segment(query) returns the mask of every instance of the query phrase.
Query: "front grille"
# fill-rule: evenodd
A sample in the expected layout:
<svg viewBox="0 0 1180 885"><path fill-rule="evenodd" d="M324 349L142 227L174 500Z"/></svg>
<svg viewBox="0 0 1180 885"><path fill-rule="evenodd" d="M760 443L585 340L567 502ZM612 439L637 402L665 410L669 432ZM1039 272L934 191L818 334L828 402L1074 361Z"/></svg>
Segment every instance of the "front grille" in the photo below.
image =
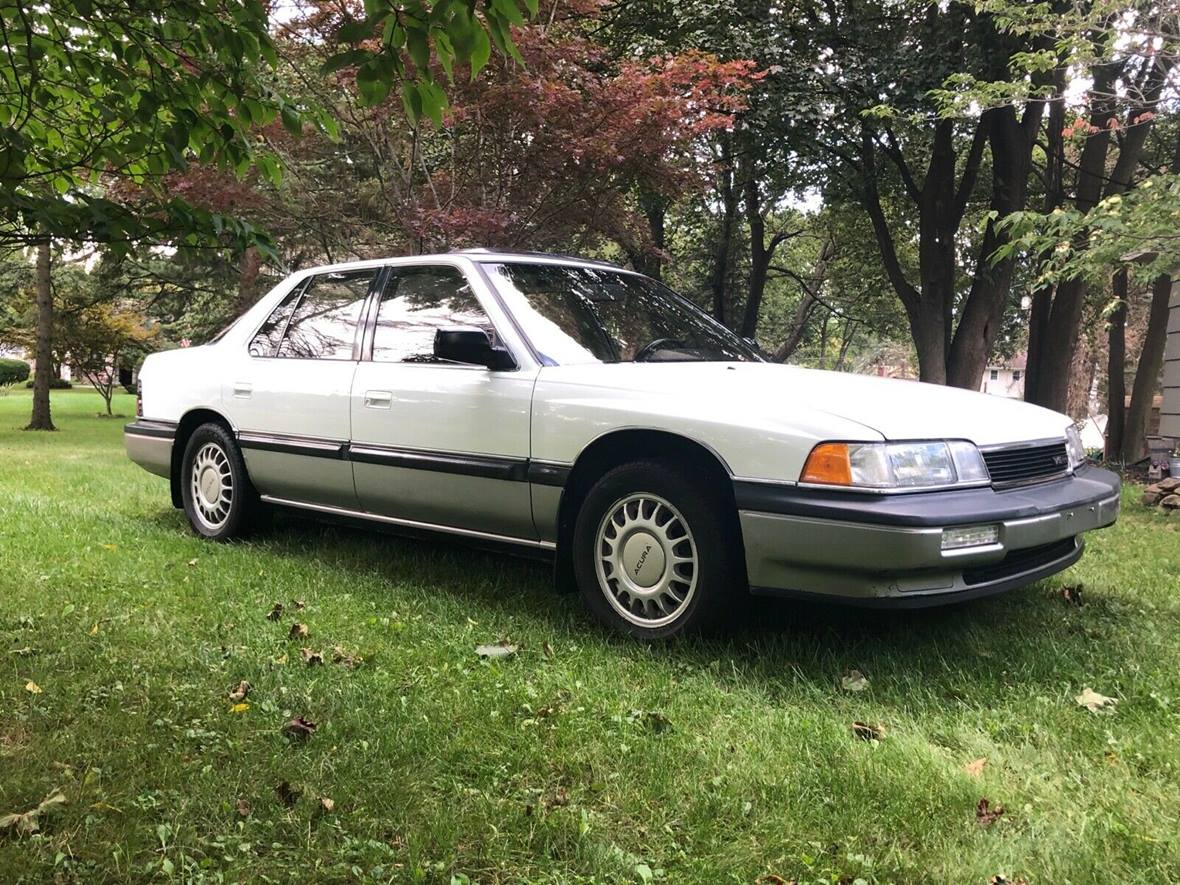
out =
<svg viewBox="0 0 1180 885"><path fill-rule="evenodd" d="M983 457L993 483L997 485L1009 485L1046 479L1062 475L1067 471L1068 458L1064 441L1049 444L992 449L983 451Z"/></svg>
<svg viewBox="0 0 1180 885"><path fill-rule="evenodd" d="M1001 580L1030 571L1063 558L1073 553L1076 548L1076 539L1071 537L1050 544L1013 551L997 562L965 570L962 577L966 584L973 585Z"/></svg>

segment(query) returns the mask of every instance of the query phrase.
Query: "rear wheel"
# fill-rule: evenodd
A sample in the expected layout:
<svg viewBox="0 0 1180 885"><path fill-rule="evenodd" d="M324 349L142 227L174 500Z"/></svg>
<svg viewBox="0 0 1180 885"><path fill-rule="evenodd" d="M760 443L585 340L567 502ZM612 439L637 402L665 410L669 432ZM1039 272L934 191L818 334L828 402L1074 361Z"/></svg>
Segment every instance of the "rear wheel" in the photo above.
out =
<svg viewBox="0 0 1180 885"><path fill-rule="evenodd" d="M259 509L258 497L249 480L240 450L232 436L222 425L207 422L197 428L189 438L182 461L180 481L185 512L194 531L205 537L216 540L227 540L246 534Z"/></svg>
<svg viewBox="0 0 1180 885"><path fill-rule="evenodd" d="M673 465L658 460L626 464L609 471L589 492L575 523L573 559L579 588L589 610L605 623L639 638L659 639L715 625L727 618L742 597L739 545L724 521L725 504L714 495L683 478Z"/></svg>

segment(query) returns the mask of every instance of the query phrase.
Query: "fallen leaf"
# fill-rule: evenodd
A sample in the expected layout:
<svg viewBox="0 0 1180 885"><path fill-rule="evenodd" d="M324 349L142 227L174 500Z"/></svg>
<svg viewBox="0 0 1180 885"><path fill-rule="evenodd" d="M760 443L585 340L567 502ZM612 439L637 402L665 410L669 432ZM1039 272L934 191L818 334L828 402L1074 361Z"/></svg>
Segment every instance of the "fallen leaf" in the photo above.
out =
<svg viewBox="0 0 1180 885"><path fill-rule="evenodd" d="M93 636L98 635L99 631L99 622L95 622L91 628L88 632L88 635Z"/></svg>
<svg viewBox="0 0 1180 885"><path fill-rule="evenodd" d="M287 781L283 781L275 787L276 796L283 805L289 808L294 806L302 793L301 789L293 786Z"/></svg>
<svg viewBox="0 0 1180 885"><path fill-rule="evenodd" d="M869 684L868 679L859 670L850 670L842 678L841 685L844 690L858 692L865 690Z"/></svg>
<svg viewBox="0 0 1180 885"><path fill-rule="evenodd" d="M963 770L969 775L976 778L980 777L987 762L987 757L980 757L963 765Z"/></svg>
<svg viewBox="0 0 1180 885"><path fill-rule="evenodd" d="M542 646L542 650L545 657L550 660L555 659L555 653L553 648L549 642L545 641Z"/></svg>
<svg viewBox="0 0 1180 885"><path fill-rule="evenodd" d="M101 547L110 551L118 551L118 545L111 543L105 543L100 545Z"/></svg>
<svg viewBox="0 0 1180 885"><path fill-rule="evenodd" d="M983 826L989 826L1001 817L1004 813L1004 809L1001 803L996 803L993 807L987 798L981 798L977 804L976 813L976 821Z"/></svg>
<svg viewBox="0 0 1180 885"><path fill-rule="evenodd" d="M306 624L296 622L291 625L288 636L289 640L303 639L308 637L310 631Z"/></svg>
<svg viewBox="0 0 1180 885"><path fill-rule="evenodd" d="M57 807L66 804L66 798L60 790L55 790L38 804L34 809L21 813L12 813L0 816L0 832L13 831L20 835L30 835L36 833L40 830L40 817L47 812L51 811Z"/></svg>
<svg viewBox="0 0 1180 885"><path fill-rule="evenodd" d="M320 805L324 812L330 813L334 811L335 805L334 800L328 797L321 797L320 801Z"/></svg>
<svg viewBox="0 0 1180 885"><path fill-rule="evenodd" d="M33 694L39 694L43 693L42 688L30 679L25 686L26 691Z"/></svg>
<svg viewBox="0 0 1180 885"><path fill-rule="evenodd" d="M988 885L1028 885L1028 880L1023 877L1018 877L1014 879L1010 879L1002 874L997 874L989 879Z"/></svg>
<svg viewBox="0 0 1180 885"><path fill-rule="evenodd" d="M282 602L275 602L272 608L266 616L267 620L273 621L277 621L281 619L284 609Z"/></svg>
<svg viewBox="0 0 1180 885"><path fill-rule="evenodd" d="M243 702L235 704L231 707L231 713L238 714L244 713L250 709L250 704Z"/></svg>
<svg viewBox="0 0 1180 885"><path fill-rule="evenodd" d="M475 650L478 656L485 659L502 659L514 656L518 650L518 645L502 642L482 645L477 646Z"/></svg>
<svg viewBox="0 0 1180 885"><path fill-rule="evenodd" d="M546 808L555 808L568 806L570 801L570 796L568 788L563 785L559 785L542 801Z"/></svg>
<svg viewBox="0 0 1180 885"><path fill-rule="evenodd" d="M1079 584L1074 586L1064 586L1061 590L1061 598L1068 604L1080 607L1083 605L1083 585Z"/></svg>
<svg viewBox="0 0 1180 885"><path fill-rule="evenodd" d="M195 567L198 563L198 558L194 558L189 560L187 564L190 567Z"/></svg>
<svg viewBox="0 0 1180 885"><path fill-rule="evenodd" d="M1087 686L1075 699L1078 704L1086 708L1092 712L1098 712L1108 709L1112 709L1118 702L1116 698L1105 696L1094 691Z"/></svg>
<svg viewBox="0 0 1180 885"><path fill-rule="evenodd" d="M302 716L296 716L287 722L282 728L282 732L289 737L299 739L305 739L311 736L315 731L318 725Z"/></svg>
<svg viewBox="0 0 1180 885"><path fill-rule="evenodd" d="M252 810L250 802L244 798L239 798L236 803L236 809L239 816L244 818L249 816Z"/></svg>
<svg viewBox="0 0 1180 885"><path fill-rule="evenodd" d="M782 877L775 874L764 874L755 881L755 885L795 885L795 880L790 880L790 882Z"/></svg>
<svg viewBox="0 0 1180 885"><path fill-rule="evenodd" d="M301 656L304 662L309 666L322 665L324 661L322 653L318 652L306 647L301 649Z"/></svg>
<svg viewBox="0 0 1180 885"><path fill-rule="evenodd" d="M244 680L239 682L238 686L231 691L228 696L232 702L239 703L245 700L249 693L252 687L248 681Z"/></svg>
<svg viewBox="0 0 1180 885"><path fill-rule="evenodd" d="M354 669L364 661L362 656L348 652L342 646L336 646L333 651L332 661L348 669Z"/></svg>
<svg viewBox="0 0 1180 885"><path fill-rule="evenodd" d="M292 600L291 604L293 609L297 610L301 610L305 609L305 603L301 600Z"/></svg>
<svg viewBox="0 0 1180 885"><path fill-rule="evenodd" d="M879 724L873 724L857 721L851 723L850 728L854 735L859 738L866 741L880 741L883 737L884 728Z"/></svg>

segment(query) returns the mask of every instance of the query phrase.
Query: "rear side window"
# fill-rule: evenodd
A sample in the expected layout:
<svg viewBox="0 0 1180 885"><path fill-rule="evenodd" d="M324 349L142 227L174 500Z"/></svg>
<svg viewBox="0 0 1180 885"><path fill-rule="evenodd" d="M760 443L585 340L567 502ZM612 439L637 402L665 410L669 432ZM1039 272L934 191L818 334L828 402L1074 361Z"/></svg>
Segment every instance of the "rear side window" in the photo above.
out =
<svg viewBox="0 0 1180 885"><path fill-rule="evenodd" d="M280 303L259 329L251 341L248 349L251 356L260 357L270 357L274 355L288 321L292 314L295 305L303 289L301 285L295 287Z"/></svg>
<svg viewBox="0 0 1180 885"><path fill-rule="evenodd" d="M360 270L317 275L311 279L293 313L276 355L282 358L352 360L358 325L363 305L379 269Z"/></svg>

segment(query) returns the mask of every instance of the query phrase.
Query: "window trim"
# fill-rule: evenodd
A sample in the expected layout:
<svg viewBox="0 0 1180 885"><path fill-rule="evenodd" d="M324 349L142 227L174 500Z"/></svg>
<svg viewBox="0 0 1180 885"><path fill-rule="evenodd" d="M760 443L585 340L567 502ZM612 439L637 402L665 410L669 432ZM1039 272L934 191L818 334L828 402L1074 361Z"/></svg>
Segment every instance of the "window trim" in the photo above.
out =
<svg viewBox="0 0 1180 885"><path fill-rule="evenodd" d="M455 270L467 284L501 344L511 356L514 364L512 368L494 370L498 374L521 371L523 365L510 340L505 337L486 304L467 267L459 263L439 262L385 264L374 289L370 293L366 308L362 313L364 328L358 360L376 365L492 372L488 367L475 364L375 361L373 357L377 319L381 300L388 282L401 270L420 270L443 267ZM519 338L531 349L531 344L520 329L511 313L499 299L494 287L482 277L482 268L480 281L485 283L487 289L497 301L499 309L509 320Z"/></svg>
<svg viewBox="0 0 1180 885"><path fill-rule="evenodd" d="M385 277L389 266L379 265L372 267L342 268L337 270L313 269L301 280L283 295L265 316L245 342L245 349L250 359L287 360L300 360L308 362L358 362L368 306L374 297L374 289ZM351 356L346 358L336 357L302 357L298 356L284 357L278 355L289 331L290 325L312 283L315 278L337 274L357 274L370 271L374 272L368 291L364 297L354 332ZM250 346L261 328L285 300L294 294L294 303L273 352L267 355L257 355L250 352Z"/></svg>

